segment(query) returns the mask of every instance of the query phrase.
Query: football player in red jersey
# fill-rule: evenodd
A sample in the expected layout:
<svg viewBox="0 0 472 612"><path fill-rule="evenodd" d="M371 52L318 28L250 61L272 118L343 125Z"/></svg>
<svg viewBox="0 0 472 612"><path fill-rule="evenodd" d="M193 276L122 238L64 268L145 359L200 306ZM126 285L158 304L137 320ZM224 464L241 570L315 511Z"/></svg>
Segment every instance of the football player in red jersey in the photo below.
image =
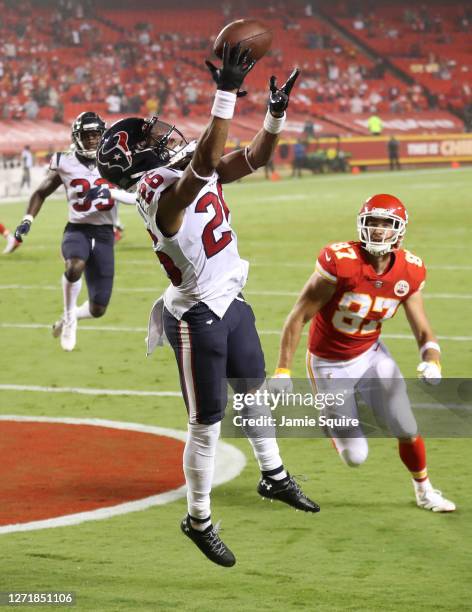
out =
<svg viewBox="0 0 472 612"><path fill-rule="evenodd" d="M403 305L406 316L419 347L421 361L418 367L418 375L429 384L438 384L441 377L440 349L425 312L421 290L424 286L426 270L421 259L401 247L408 220L407 210L399 199L389 194L377 194L368 199L359 212L357 222L359 241L334 243L321 250L315 270L303 289L283 328L278 365L275 374L277 387L291 389L290 367L305 324L311 320L307 356L307 372L314 389L319 392L328 392L340 383L351 391L345 398L343 413L353 418L357 416L355 393L359 393L367 404L398 439L400 457L412 476L418 506L437 512L455 511L455 505L432 487L428 477L424 440L418 433L402 374L386 347L379 339L382 322L394 316L399 306ZM343 461L353 468L362 464L368 456L368 445L361 426L348 429L325 429Z"/></svg>
<svg viewBox="0 0 472 612"><path fill-rule="evenodd" d="M18 248L22 244L16 240L13 233L1 223L0 224L0 234L4 237L6 241L6 245L1 254L8 254L12 252Z"/></svg>

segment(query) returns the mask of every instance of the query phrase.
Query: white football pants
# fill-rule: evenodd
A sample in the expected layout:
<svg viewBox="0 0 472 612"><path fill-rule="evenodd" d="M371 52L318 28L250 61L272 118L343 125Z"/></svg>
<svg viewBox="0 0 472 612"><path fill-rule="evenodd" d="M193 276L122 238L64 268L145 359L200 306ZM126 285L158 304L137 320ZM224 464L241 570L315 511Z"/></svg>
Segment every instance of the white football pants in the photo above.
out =
<svg viewBox="0 0 472 612"><path fill-rule="evenodd" d="M315 393L344 392L344 405L330 408L325 408L323 412L328 418L345 416L351 419L359 418L356 394L357 392L373 412L379 425L387 427L391 434L398 438L410 438L417 435L417 425L407 393L406 384L396 363L383 343L377 342L363 354L349 361L332 361L319 358L308 351L306 363L308 375ZM358 466L366 460L368 453L368 445L360 421L358 427L327 427L325 432L333 441L342 459L352 467Z"/></svg>

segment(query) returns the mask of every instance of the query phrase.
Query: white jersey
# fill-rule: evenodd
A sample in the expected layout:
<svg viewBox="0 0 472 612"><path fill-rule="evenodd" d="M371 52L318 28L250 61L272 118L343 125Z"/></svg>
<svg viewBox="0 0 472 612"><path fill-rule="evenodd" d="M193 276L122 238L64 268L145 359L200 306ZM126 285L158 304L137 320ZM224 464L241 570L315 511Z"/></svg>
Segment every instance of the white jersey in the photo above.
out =
<svg viewBox="0 0 472 612"><path fill-rule="evenodd" d="M96 164L90 159L91 164L82 163L72 151L60 153L53 153L50 164L50 169L58 173L65 187L68 204L68 214L69 222L96 225L114 225L117 218L117 208L113 199L98 198L91 203L84 202L84 197L88 190L102 184L111 185L108 181L100 176Z"/></svg>
<svg viewBox="0 0 472 612"><path fill-rule="evenodd" d="M230 213L223 198L222 187L215 171L213 179L204 185L193 202L185 209L183 222L178 232L171 237L164 236L157 226L156 217L161 193L181 177L182 172L163 167L146 173L139 181L137 195L137 207L153 240L153 248L172 283L164 294L164 303L168 311L175 317L180 320L185 312L200 301L204 303L221 319L231 303L245 285L249 266L248 262L240 258L237 246L237 238L230 225Z"/></svg>

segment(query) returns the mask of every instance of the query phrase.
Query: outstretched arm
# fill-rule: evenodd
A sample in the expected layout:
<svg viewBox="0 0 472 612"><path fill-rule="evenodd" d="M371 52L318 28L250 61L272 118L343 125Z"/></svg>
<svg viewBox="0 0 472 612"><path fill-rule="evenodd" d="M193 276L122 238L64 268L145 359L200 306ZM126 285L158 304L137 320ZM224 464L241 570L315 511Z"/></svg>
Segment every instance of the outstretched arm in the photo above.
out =
<svg viewBox="0 0 472 612"><path fill-rule="evenodd" d="M185 208L190 205L206 182L211 180L223 154L228 134L229 124L233 114L238 91L243 82L245 77L255 64L249 57L250 50L242 51L239 44L231 48L226 42L223 51L223 64L221 68L217 68L208 61L207 65L217 85L217 91L212 110L212 117L208 126L200 137L191 161L179 179L161 195L157 215L157 224L164 233L168 235L176 234L182 223Z"/></svg>
<svg viewBox="0 0 472 612"><path fill-rule="evenodd" d="M62 180L59 174L54 170L49 170L46 177L33 193L30 198L26 212L21 222L17 227L15 231L15 237L17 241L22 242L24 237L29 231L34 218L36 217L40 210L45 199L55 191L62 184Z"/></svg>
<svg viewBox="0 0 472 612"><path fill-rule="evenodd" d="M317 313L332 297L336 288L336 284L325 279L319 273L315 271L305 285L292 310L286 320L283 328L279 352L279 357L277 366L277 370L285 370L288 372L291 368L294 355L299 344L303 329L306 323L312 319Z"/></svg>
<svg viewBox="0 0 472 612"><path fill-rule="evenodd" d="M276 84L276 77L272 76L270 80L270 91L268 108L263 127L256 135L248 147L243 150L235 151L224 156L218 166L217 171L222 183L228 183L239 179L253 172L268 163L276 147L285 121L286 111L288 106L290 93L300 72L299 68L295 69L280 90Z"/></svg>

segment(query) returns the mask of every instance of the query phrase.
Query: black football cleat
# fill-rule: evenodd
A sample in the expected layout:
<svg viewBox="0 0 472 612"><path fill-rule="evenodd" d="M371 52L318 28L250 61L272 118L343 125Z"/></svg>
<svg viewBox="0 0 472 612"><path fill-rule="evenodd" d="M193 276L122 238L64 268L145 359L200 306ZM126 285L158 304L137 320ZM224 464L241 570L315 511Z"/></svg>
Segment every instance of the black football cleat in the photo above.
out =
<svg viewBox="0 0 472 612"><path fill-rule="evenodd" d="M268 499L281 501L299 510L307 512L316 513L320 511L318 504L307 497L303 492L293 477L287 473L287 477L281 480L277 480L267 477L263 477L258 484L257 491L261 496Z"/></svg>
<svg viewBox="0 0 472 612"><path fill-rule="evenodd" d="M196 530L191 525L188 514L181 522L181 529L184 534L192 540L208 559L221 566L230 567L235 565L236 561L234 554L228 549L218 535L218 528L211 525L203 531Z"/></svg>

